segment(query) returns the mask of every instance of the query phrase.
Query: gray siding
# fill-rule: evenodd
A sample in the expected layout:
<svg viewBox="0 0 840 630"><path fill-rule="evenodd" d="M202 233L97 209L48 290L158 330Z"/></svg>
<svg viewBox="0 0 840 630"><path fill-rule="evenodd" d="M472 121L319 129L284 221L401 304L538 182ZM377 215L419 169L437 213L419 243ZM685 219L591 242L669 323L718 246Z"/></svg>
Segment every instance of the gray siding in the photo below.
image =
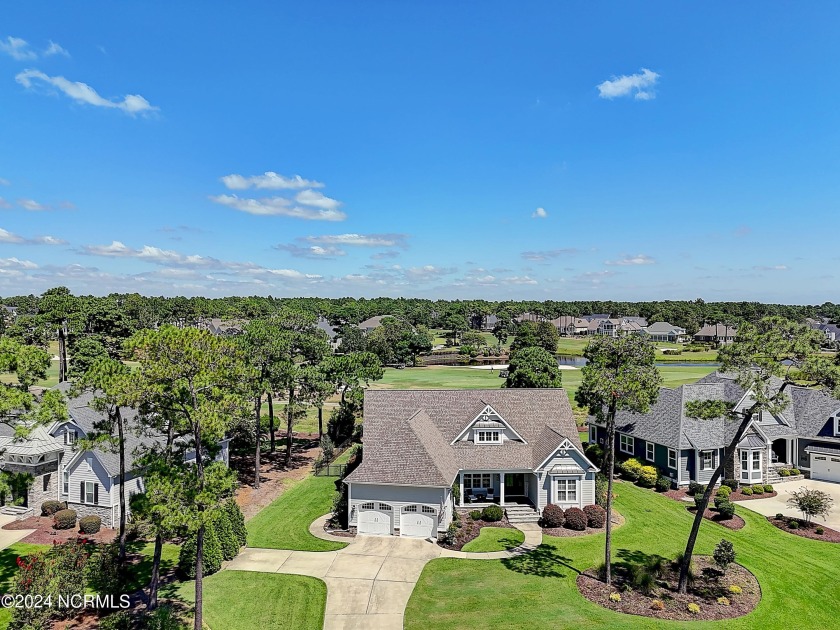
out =
<svg viewBox="0 0 840 630"><path fill-rule="evenodd" d="M695 480L694 478L695 458L694 451L689 449L683 449L679 452L680 480L680 485L688 485L690 481Z"/></svg>
<svg viewBox="0 0 840 630"><path fill-rule="evenodd" d="M720 463L721 452L720 449L703 449L706 450L713 450L717 453L715 462L714 463L714 467L706 470L700 470L699 461L697 463L697 468L696 481L701 484L706 484L710 481L715 469ZM696 453L699 458L699 451L691 451L693 458L695 453Z"/></svg>
<svg viewBox="0 0 840 630"><path fill-rule="evenodd" d="M443 517L439 519L438 531L444 530L448 527L447 514L451 520L451 508L447 511L447 503L451 503L451 489L419 486L395 486L348 483L350 494L350 515L349 526L356 526L359 504L369 501L385 502L393 507L394 528L398 530L400 526L399 517L403 506L415 504L424 504L434 507L439 510L443 507Z"/></svg>
<svg viewBox="0 0 840 630"><path fill-rule="evenodd" d="M84 497L80 496L81 489L80 482L94 482L99 484L98 499L97 506L109 508L112 506L111 499L111 482L110 478L97 458L93 454L88 453L68 469L69 475L69 495L60 497L64 500L74 503L85 503Z"/></svg>
<svg viewBox="0 0 840 630"><path fill-rule="evenodd" d="M805 452L805 448L812 445L823 446L831 448L840 448L840 440L825 440L805 438L798 438L794 453L796 468L810 470L810 456Z"/></svg>
<svg viewBox="0 0 840 630"><path fill-rule="evenodd" d="M566 455L562 457L558 454L551 458L540 471L543 476L538 488L537 505L540 512L545 505L554 502L554 489L553 485L554 477L547 473L555 466L576 466L587 470L588 464L584 458L574 450L567 450ZM587 472L581 480L578 502L578 508L594 503L595 490L594 473Z"/></svg>

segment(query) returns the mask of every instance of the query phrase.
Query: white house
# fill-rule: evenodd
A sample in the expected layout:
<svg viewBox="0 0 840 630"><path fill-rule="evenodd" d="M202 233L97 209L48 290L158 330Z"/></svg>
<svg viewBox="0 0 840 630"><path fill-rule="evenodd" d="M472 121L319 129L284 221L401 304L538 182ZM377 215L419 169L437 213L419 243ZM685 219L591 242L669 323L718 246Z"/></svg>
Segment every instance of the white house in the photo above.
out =
<svg viewBox="0 0 840 630"><path fill-rule="evenodd" d="M389 390L365 391L364 456L362 464L345 479L349 489L349 522L359 533L434 538L449 527L455 508L495 503L521 514L524 508L536 518L550 502L566 507L582 507L595 503L595 467L584 455L567 394L563 389L503 389L495 390Z"/></svg>

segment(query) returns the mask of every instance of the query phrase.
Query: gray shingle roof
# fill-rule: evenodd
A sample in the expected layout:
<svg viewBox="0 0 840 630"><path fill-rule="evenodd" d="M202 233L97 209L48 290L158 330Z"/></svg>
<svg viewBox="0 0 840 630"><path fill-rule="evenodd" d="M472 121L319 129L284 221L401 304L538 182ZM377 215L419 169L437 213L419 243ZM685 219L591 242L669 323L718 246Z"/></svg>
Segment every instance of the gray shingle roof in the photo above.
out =
<svg viewBox="0 0 840 630"><path fill-rule="evenodd" d="M451 485L459 469L491 470L500 469L531 469L546 458L565 438L582 449L567 394L563 389L501 389L497 390L368 390L365 395L364 450L363 462L346 480L350 482L446 486ZM526 442L508 440L500 445L480 445L463 441L452 443L478 415L489 404Z"/></svg>
<svg viewBox="0 0 840 630"><path fill-rule="evenodd" d="M793 387L791 393L794 421L797 434L801 437L833 437L833 426L829 419L834 416L840 409L840 401L826 392L797 387Z"/></svg>

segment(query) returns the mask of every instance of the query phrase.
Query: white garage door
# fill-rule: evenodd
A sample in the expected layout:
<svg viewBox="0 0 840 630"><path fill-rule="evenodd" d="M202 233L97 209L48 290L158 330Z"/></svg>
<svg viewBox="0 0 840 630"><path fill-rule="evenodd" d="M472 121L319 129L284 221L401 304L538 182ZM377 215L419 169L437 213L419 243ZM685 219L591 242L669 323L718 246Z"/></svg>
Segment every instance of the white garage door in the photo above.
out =
<svg viewBox="0 0 840 630"><path fill-rule="evenodd" d="M840 482L840 457L823 454L811 453L811 479Z"/></svg>
<svg viewBox="0 0 840 630"><path fill-rule="evenodd" d="M390 505L383 503L376 503L370 502L361 505L358 520L358 534L393 535L393 511Z"/></svg>
<svg viewBox="0 0 840 630"><path fill-rule="evenodd" d="M424 538L428 538L435 537L437 528L437 514L435 509L428 506L418 505L410 505L403 508L401 518L401 536Z"/></svg>

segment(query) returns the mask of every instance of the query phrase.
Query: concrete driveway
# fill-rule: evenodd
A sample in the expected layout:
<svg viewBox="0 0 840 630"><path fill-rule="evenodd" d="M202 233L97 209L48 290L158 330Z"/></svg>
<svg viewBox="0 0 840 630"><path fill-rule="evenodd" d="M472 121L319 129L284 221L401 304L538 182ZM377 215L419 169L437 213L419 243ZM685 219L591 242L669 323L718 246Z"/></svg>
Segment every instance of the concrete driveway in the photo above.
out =
<svg viewBox="0 0 840 630"><path fill-rule="evenodd" d="M14 516L0 514L0 550L4 549L35 531L31 529L17 530L8 530L2 529L3 526L16 520Z"/></svg>
<svg viewBox="0 0 840 630"><path fill-rule="evenodd" d="M840 531L840 484L830 482L806 479L798 481L786 482L774 484L774 489L778 492L776 497L738 502L739 506L750 509L765 516L775 516L778 512L787 516L802 517L801 513L790 507L787 503L790 493L803 487L820 490L832 496L834 500L834 506L824 523L820 518L815 519L818 523L823 524L832 529Z"/></svg>

